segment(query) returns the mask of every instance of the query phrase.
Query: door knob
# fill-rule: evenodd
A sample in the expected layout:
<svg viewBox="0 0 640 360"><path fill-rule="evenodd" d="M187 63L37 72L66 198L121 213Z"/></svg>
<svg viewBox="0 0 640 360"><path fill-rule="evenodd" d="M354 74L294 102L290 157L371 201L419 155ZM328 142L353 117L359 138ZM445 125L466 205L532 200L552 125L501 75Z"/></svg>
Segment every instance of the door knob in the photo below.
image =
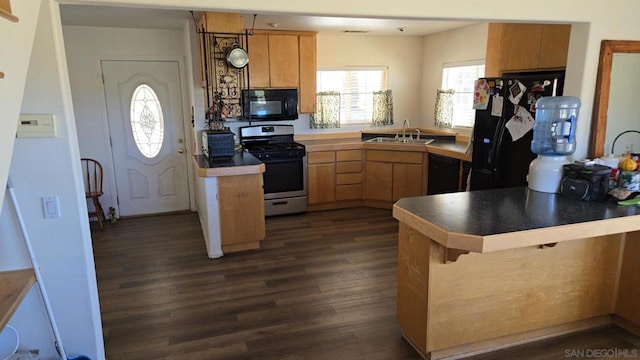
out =
<svg viewBox="0 0 640 360"><path fill-rule="evenodd" d="M184 151L184 148L179 148L178 151L180 154L184 153L185 149Z"/></svg>

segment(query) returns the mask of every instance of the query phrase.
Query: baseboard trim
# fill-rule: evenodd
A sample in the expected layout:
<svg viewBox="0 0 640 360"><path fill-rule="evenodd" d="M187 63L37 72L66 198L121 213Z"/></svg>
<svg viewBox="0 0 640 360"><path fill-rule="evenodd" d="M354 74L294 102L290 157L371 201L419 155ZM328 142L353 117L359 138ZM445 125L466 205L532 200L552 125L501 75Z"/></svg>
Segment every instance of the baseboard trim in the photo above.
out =
<svg viewBox="0 0 640 360"><path fill-rule="evenodd" d="M493 339L462 345L440 350L436 350L429 353L425 354L420 351L409 341L409 342L419 353L424 359L439 360L453 360L503 349L524 344L556 337L572 333L609 325L613 323L613 315L607 314L586 319L549 327L501 337ZM408 338L403 335L404 339Z"/></svg>

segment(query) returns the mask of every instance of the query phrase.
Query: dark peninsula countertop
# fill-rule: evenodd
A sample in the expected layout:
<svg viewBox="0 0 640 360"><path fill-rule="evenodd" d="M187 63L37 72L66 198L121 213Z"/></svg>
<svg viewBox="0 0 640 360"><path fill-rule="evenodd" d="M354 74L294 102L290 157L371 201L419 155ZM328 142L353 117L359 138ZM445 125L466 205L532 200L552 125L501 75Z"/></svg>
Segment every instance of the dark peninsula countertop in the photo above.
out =
<svg viewBox="0 0 640 360"><path fill-rule="evenodd" d="M243 151L238 153L232 157L228 158L224 158L212 163L211 164L204 155L194 155L193 160L198 176L203 177L228 176L244 175L262 173L265 171L265 164L247 152Z"/></svg>
<svg viewBox="0 0 640 360"><path fill-rule="evenodd" d="M640 206L619 206L614 203L604 202L586 202L570 198L557 194L550 194L533 191L525 187L510 188L463 192L400 199L393 207L393 216L448 248L479 252L488 252L534 245L541 245L580 238L598 236L640 230Z"/></svg>

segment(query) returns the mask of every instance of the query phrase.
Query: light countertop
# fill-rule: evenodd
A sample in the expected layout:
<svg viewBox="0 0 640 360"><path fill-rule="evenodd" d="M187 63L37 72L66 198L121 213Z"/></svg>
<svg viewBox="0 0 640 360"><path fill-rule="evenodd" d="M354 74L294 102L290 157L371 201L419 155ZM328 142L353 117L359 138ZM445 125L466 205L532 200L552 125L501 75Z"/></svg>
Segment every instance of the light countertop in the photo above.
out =
<svg viewBox="0 0 640 360"><path fill-rule="evenodd" d="M428 145L420 144L377 143L370 143L362 141L360 137L355 137L351 138L327 139L301 140L296 140L300 143L305 145L307 152L364 149L403 151L420 151L432 153L450 157L465 161L471 161L471 154L466 154L467 143L459 141L452 141L436 139Z"/></svg>

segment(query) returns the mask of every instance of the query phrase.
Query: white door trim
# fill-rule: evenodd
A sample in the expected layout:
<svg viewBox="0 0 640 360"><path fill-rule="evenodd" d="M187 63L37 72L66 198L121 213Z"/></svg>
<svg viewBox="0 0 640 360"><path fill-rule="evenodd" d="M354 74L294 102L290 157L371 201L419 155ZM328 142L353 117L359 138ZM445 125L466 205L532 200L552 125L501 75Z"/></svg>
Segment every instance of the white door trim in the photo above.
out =
<svg viewBox="0 0 640 360"><path fill-rule="evenodd" d="M194 154L192 149L194 145L193 133L194 133L191 123L191 112L190 110L192 102L187 89L189 84L193 84L192 79L186 77L185 64L185 60L183 56L154 56L102 55L98 54L93 57L97 75L102 78L102 70L101 65L102 61L173 61L178 63L180 75L186 81L181 81L181 87L183 126L185 137L185 150L187 153L187 182L189 193L189 206L192 211L196 211L195 197L194 174L191 158ZM114 160L110 143L110 133L104 82L100 79L101 92L103 95L100 99L101 107L100 111L101 121L103 127L104 141L106 145L105 153L108 160L107 164L103 164L109 179L109 186L111 195L111 202L116 209L116 216L119 216L119 209L117 203L117 192ZM104 212L108 212L107 208Z"/></svg>

